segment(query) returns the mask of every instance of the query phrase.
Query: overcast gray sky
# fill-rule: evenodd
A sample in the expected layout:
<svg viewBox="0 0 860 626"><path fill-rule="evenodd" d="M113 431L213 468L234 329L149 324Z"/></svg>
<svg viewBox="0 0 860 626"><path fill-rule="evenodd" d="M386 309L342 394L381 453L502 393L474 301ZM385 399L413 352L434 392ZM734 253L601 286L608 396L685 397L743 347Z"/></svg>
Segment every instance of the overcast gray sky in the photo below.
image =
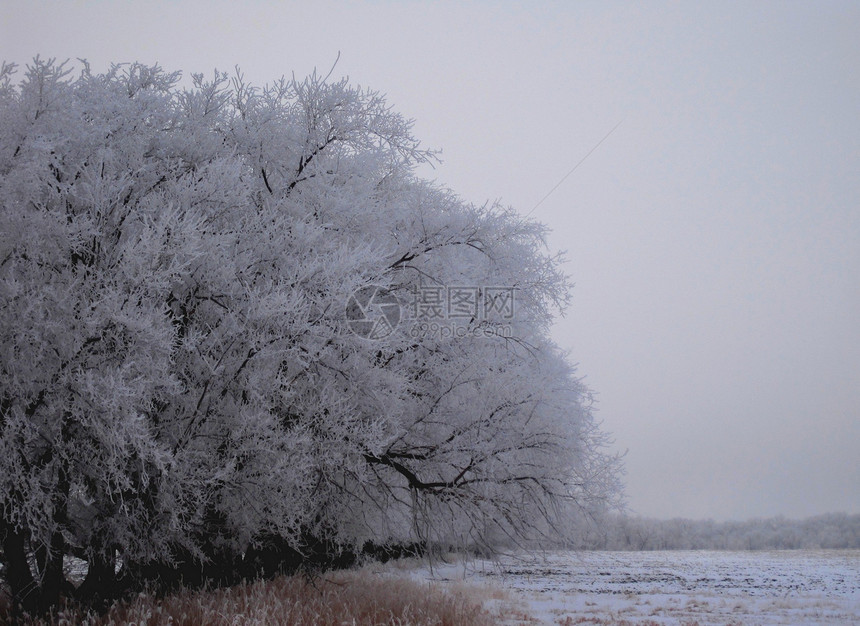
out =
<svg viewBox="0 0 860 626"><path fill-rule="evenodd" d="M781 514L797 517L833 511L860 511L860 2L624 3L600 2L55 2L0 0L0 58L24 65L34 56L88 59L99 72L112 61L158 62L167 69L209 73L238 66L257 85L286 75L328 70L341 52L334 74L384 92L398 111L416 120L415 132L428 146L443 149L443 165L421 173L449 186L469 201L499 200L552 226L551 247L568 251L567 269L576 284L572 308L553 331L599 398L599 415L627 457L629 505L634 512L659 517L743 518ZM620 126L535 210L535 205L620 121Z"/></svg>

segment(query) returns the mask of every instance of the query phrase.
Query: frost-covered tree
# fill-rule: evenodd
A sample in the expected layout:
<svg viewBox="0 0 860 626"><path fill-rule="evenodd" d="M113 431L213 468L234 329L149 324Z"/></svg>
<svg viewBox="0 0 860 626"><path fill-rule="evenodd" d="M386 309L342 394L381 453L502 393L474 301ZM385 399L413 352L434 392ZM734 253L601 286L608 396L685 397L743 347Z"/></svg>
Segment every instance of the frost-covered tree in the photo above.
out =
<svg viewBox="0 0 860 626"><path fill-rule="evenodd" d="M610 502L618 493L618 460L604 453L605 438L592 417L588 392L548 336L549 323L567 303L569 286L558 257L546 253L543 226L496 206L472 207L441 187L416 179L413 167L436 158L412 137L410 121L391 111L380 94L317 76L279 81L259 90L221 72L180 87L180 75L137 64L116 66L99 75L37 58L17 83L12 65L3 65L0 99L0 519L6 577L21 607L50 607L64 590L63 557L72 554L88 561L88 576L77 595L112 594L119 561L123 586L172 572L192 578L203 566L228 577L265 544L291 551L297 558L375 543L441 541L471 545L548 530L569 503L586 510ZM353 331L349 298L368 285L398 299L407 311L428 288L464 287L473 295L476 314L446 321L447 335L407 319L377 339ZM489 293L496 288L515 296L516 309L497 310Z"/></svg>

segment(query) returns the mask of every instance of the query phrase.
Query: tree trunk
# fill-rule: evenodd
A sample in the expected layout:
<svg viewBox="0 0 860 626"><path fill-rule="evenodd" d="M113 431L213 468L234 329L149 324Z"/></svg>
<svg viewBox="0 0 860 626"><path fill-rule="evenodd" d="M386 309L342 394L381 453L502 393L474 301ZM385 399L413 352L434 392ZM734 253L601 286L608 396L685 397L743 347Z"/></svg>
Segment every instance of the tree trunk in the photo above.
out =
<svg viewBox="0 0 860 626"><path fill-rule="evenodd" d="M6 570L6 578L11 590L12 598L12 618L20 617L23 612L35 614L37 607L37 586L29 566L27 556L27 533L16 529L0 517L0 534L2 538L3 552Z"/></svg>
<svg viewBox="0 0 860 626"><path fill-rule="evenodd" d="M40 546L37 550L37 562L39 566L41 579L37 602L37 608L40 613L45 613L59 605L60 597L65 585L65 580L63 570L63 559L65 551L65 541L61 533L58 529L52 533L48 546Z"/></svg>
<svg viewBox="0 0 860 626"><path fill-rule="evenodd" d="M115 569L116 561L111 549L110 554L100 553L93 556L88 560L88 569L86 578L75 592L76 599L85 604L96 609L105 608L107 603L115 598L117 591L117 581Z"/></svg>
<svg viewBox="0 0 860 626"><path fill-rule="evenodd" d="M40 612L45 613L59 605L61 595L67 586L63 570L63 563L66 547L62 530L68 523L68 503L70 484L67 465L65 461L60 461L58 469L58 478L55 492L53 498L53 529L47 544L43 544L36 549L36 560L41 580L37 605ZM68 418L65 419L63 427L64 437L68 426Z"/></svg>

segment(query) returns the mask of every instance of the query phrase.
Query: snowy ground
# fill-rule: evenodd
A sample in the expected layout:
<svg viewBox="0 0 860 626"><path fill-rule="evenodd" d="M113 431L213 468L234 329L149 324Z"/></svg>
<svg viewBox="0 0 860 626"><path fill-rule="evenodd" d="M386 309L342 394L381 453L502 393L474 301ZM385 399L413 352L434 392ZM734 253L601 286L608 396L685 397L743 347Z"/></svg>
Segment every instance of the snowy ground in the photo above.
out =
<svg viewBox="0 0 860 626"><path fill-rule="evenodd" d="M411 571L410 576L456 585L468 584L482 589L487 606L504 618L505 624L609 624L617 622L635 624L761 625L782 624L860 624L860 551L698 552L552 552L535 559L513 554L497 562L441 563Z"/></svg>

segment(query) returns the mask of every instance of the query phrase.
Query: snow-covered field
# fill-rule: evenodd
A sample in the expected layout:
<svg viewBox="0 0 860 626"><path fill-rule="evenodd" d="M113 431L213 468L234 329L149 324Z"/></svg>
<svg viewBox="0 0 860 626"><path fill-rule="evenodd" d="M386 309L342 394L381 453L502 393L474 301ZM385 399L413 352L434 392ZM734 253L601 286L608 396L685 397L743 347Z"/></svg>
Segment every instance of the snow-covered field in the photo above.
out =
<svg viewBox="0 0 860 626"><path fill-rule="evenodd" d="M517 555L503 556L498 563L477 560L466 563L439 563L410 572L412 576L454 585L466 584L484 589L486 605L501 616L502 624L608 624L617 622L635 624L761 625L780 624L860 624L860 551L831 551L716 552L706 551L629 552L547 552L536 558Z"/></svg>

